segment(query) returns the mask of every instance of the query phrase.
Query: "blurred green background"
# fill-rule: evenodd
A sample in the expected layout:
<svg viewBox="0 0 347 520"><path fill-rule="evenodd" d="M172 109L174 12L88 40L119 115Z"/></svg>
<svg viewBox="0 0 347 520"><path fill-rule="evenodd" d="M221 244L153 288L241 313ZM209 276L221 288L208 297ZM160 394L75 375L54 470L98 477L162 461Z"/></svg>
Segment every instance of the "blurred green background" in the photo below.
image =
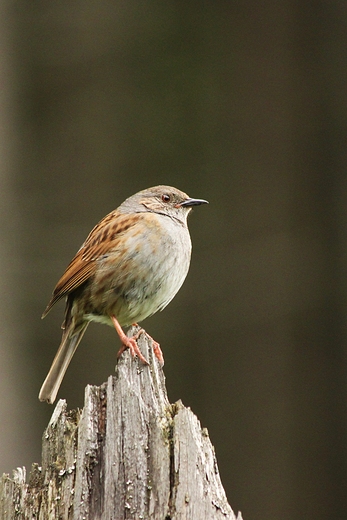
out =
<svg viewBox="0 0 347 520"><path fill-rule="evenodd" d="M37 395L60 341L64 305L60 303L43 322L39 319L58 279L94 224L134 192L156 184L172 184L194 197L209 199L211 205L197 209L189 220L193 244L192 267L184 286L168 308L142 324L160 342L165 356L165 371L170 401L182 399L198 416L214 444L223 484L233 510L242 510L244 520L340 519L347 518L347 416L346 412L347 276L347 3L340 0L300 2L281 1L113 1L5 2L0 5L0 210L1 214L0 285L1 334L0 339L0 472L10 472L14 467L40 462L41 435L54 409L38 401ZM82 406L85 384L102 384L114 370L119 341L113 329L91 324L67 372L59 394L71 408Z"/></svg>

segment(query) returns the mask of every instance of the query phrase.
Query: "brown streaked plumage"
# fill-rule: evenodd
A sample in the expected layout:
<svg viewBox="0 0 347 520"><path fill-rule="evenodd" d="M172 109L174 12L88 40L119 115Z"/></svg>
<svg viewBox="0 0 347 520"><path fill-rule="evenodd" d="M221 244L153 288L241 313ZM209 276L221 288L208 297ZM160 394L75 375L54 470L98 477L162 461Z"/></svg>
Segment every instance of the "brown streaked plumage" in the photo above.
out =
<svg viewBox="0 0 347 520"><path fill-rule="evenodd" d="M90 321L96 321L114 326L123 344L118 354L129 348L133 356L137 355L145 364L147 362L137 347L136 338L128 338L121 328L142 320L165 307L175 295L183 283L189 268L191 249L191 244L187 223L187 216L193 206L208 202L200 199L191 199L184 193L170 186L158 186L140 192L125 200L117 209L106 216L94 227L58 282L42 317L46 316L54 304L62 298L66 296L66 304L62 340L49 372L40 390L39 399L53 404L64 375L74 353ZM154 342L154 353L163 365L163 357L158 343Z"/></svg>

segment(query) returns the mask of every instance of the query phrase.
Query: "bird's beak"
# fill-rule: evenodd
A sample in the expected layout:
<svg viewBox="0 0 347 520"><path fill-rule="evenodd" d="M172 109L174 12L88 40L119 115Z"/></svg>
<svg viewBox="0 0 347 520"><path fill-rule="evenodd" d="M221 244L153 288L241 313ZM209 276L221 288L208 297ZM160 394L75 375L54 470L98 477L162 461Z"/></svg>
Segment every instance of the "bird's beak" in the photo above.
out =
<svg viewBox="0 0 347 520"><path fill-rule="evenodd" d="M201 199L188 198L188 199L181 203L180 206L183 207L190 207L198 205L207 204L208 204L208 201Z"/></svg>

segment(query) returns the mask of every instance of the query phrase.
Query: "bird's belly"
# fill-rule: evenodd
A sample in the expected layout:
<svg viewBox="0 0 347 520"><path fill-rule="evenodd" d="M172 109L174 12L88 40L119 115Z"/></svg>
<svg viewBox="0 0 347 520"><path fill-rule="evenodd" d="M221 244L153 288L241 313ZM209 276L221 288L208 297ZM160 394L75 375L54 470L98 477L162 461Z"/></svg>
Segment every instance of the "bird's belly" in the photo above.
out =
<svg viewBox="0 0 347 520"><path fill-rule="evenodd" d="M140 249L136 240L127 242L124 252L118 251L113 252L100 263L93 282L90 286L91 296L89 300L94 302L94 306L85 313L86 319L112 325L110 316L114 314L121 325L126 326L144 319L165 307L173 298L183 283L189 269L191 246L188 230L176 237L171 234L165 236L151 235L142 240Z"/></svg>

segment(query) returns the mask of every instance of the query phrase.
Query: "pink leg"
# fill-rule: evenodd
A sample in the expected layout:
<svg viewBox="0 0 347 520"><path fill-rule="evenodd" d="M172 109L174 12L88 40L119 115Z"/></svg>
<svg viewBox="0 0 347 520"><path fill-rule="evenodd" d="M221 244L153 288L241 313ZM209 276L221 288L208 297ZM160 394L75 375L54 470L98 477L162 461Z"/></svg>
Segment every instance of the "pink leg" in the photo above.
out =
<svg viewBox="0 0 347 520"><path fill-rule="evenodd" d="M152 345L153 351L159 362L162 367L164 364L164 360L162 351L160 347L160 344L154 340L151 336L148 337L150 337L152 341Z"/></svg>
<svg viewBox="0 0 347 520"><path fill-rule="evenodd" d="M153 339L148 333L146 333L148 337L152 340L152 345L153 351L159 362L162 367L164 364L164 360L162 351L160 347L160 344ZM146 332L141 327L140 331L133 337L136 339L143 333ZM138 328L138 323L134 323L133 326L137 326Z"/></svg>
<svg viewBox="0 0 347 520"><path fill-rule="evenodd" d="M132 338L127 337L115 316L111 316L112 321L122 343L122 346L117 354L118 358L128 347L133 357L137 356L144 364L149 364L145 357L142 354L136 342L136 338L140 335L141 331Z"/></svg>

